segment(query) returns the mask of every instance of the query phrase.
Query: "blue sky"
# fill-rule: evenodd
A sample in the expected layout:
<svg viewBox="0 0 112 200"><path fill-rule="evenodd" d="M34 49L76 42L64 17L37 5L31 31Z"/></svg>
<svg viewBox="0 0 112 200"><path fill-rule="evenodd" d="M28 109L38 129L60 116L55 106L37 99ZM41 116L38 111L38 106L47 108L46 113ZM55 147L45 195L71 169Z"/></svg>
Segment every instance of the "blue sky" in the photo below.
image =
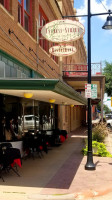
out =
<svg viewBox="0 0 112 200"><path fill-rule="evenodd" d="M91 59L92 63L98 63L102 62L102 66L104 67L105 66L104 64L105 60L109 62L112 62L112 30L106 30L102 29L102 27L104 24L106 20L107 16L105 15L103 16L95 16L91 17ZM91 13L102 13L107 12L106 9L109 10L109 9L112 10L112 0L91 0ZM82 14L80 15L87 14L87 0L74 0L74 6L77 10L77 15ZM80 18L80 22L85 26L85 32L84 39L86 47L87 47L87 19L85 16L84 18ZM103 6L102 4L103 2Z"/></svg>

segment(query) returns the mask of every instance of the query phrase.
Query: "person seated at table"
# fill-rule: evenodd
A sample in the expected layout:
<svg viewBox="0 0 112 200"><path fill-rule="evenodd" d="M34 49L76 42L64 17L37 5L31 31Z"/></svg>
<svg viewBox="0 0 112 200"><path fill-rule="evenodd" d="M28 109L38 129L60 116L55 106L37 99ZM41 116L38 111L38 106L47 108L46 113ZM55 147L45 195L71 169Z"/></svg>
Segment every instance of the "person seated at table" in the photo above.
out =
<svg viewBox="0 0 112 200"><path fill-rule="evenodd" d="M0 141L4 141L5 139L5 118L2 118L0 122L0 134L1 132L0 137Z"/></svg>
<svg viewBox="0 0 112 200"><path fill-rule="evenodd" d="M6 140L10 140L8 141L13 140L11 141L16 140L18 139L18 138L15 132L14 133L13 119L12 118L6 122L5 132L5 136Z"/></svg>

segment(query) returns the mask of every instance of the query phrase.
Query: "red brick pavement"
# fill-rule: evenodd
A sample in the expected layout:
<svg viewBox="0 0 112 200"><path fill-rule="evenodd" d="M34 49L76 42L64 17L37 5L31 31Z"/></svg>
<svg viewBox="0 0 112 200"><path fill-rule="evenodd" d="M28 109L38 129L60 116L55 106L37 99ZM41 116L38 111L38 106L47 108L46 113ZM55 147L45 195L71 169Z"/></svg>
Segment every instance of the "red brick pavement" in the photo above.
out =
<svg viewBox="0 0 112 200"><path fill-rule="evenodd" d="M87 157L82 155L81 150L84 143L83 142L83 138L86 134L87 132L83 129L78 129L70 135L73 137L69 140L73 140L74 144L74 148L72 153L69 157L64 163L61 167L52 178L41 192L41 194L73 194L74 192L74 196L78 199L87 199L87 197L92 197L106 194L107 193L112 191L112 175L111 177L112 169L112 158L98 157L93 157L94 162L96 166L96 170L91 171L85 170L85 166L87 159Z"/></svg>

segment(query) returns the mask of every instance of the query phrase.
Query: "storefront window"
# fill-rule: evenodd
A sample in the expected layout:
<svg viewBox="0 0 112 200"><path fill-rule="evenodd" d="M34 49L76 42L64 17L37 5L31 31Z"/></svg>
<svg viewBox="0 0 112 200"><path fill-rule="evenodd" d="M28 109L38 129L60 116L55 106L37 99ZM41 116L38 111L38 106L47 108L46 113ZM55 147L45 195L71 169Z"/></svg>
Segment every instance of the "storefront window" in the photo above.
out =
<svg viewBox="0 0 112 200"><path fill-rule="evenodd" d="M52 106L48 103L43 102L39 102L35 100L17 97L5 95L0 94L0 141L13 141L22 140L22 139L26 133L31 133L35 134L36 133L43 130L47 131L48 130L53 130L55 127L54 114L55 116L54 110L54 106L50 107Z"/></svg>
<svg viewBox="0 0 112 200"><path fill-rule="evenodd" d="M53 105L51 108L51 105L47 103L41 102L39 105L39 111L40 125L40 130L49 130L54 129L55 124L54 123L54 109Z"/></svg>
<svg viewBox="0 0 112 200"><path fill-rule="evenodd" d="M0 60L0 77L7 77L22 78L26 78L31 77L31 70L22 66L17 64L1 55Z"/></svg>
<svg viewBox="0 0 112 200"><path fill-rule="evenodd" d="M9 67L6 63L5 68L5 77L11 77L11 70L10 65Z"/></svg>
<svg viewBox="0 0 112 200"><path fill-rule="evenodd" d="M0 62L0 77L4 77L5 73L5 63L1 61Z"/></svg>

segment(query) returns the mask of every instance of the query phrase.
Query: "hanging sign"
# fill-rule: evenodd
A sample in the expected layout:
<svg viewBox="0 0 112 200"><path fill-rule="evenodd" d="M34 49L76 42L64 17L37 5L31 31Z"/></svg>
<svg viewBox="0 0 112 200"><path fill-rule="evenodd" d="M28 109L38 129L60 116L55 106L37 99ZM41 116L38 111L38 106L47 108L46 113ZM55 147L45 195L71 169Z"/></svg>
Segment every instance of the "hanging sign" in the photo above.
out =
<svg viewBox="0 0 112 200"><path fill-rule="evenodd" d="M41 35L42 33L43 37L52 42L62 43L63 42L68 42L76 40L83 36L83 35L85 32L84 26L80 23L80 22L67 19L65 20L55 20L46 24L41 30Z"/></svg>
<svg viewBox="0 0 112 200"><path fill-rule="evenodd" d="M49 49L49 52L55 56L63 56L61 57L65 56L69 56L74 54L75 52L76 54L76 48L74 46L68 45L57 45L59 46L54 46Z"/></svg>

